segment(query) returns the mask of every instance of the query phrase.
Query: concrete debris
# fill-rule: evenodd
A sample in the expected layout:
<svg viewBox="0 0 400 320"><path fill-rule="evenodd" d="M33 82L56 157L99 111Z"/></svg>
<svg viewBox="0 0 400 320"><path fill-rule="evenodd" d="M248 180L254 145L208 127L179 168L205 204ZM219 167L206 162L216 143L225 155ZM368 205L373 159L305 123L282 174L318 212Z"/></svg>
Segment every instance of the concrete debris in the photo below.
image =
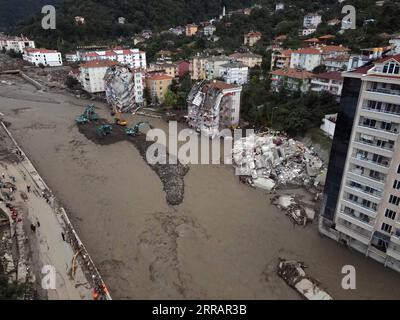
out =
<svg viewBox="0 0 400 320"><path fill-rule="evenodd" d="M290 286L298 291L302 296L308 300L332 300L331 296L320 288L318 281L312 278L307 276L304 269L308 267L304 263L296 261L292 261L281 259L278 265L278 269L277 274Z"/></svg>
<svg viewBox="0 0 400 320"><path fill-rule="evenodd" d="M289 138L284 135L276 133L265 133L261 134L252 134L235 142L233 150L233 161L237 174L241 176L248 176L252 185L261 187L268 190L284 185L291 185L302 186L310 188L316 188L321 187L324 180L320 176L324 174L323 162L313 150L312 148L308 148L302 143ZM274 186L270 179L276 184Z"/></svg>
<svg viewBox="0 0 400 320"><path fill-rule="evenodd" d="M297 196L285 195L277 195L271 199L271 203L277 206L281 210L286 212L286 214L295 224L305 226L309 222L314 220L315 216L315 210L310 207L306 207L302 202Z"/></svg>
<svg viewBox="0 0 400 320"><path fill-rule="evenodd" d="M131 69L125 66L116 65L108 69L104 77L105 90L107 102L112 106L116 108L117 111L122 113L129 112L138 108L139 107L135 96L135 72L132 72Z"/></svg>
<svg viewBox="0 0 400 320"><path fill-rule="evenodd" d="M1 80L0 83L3 85L13 85L16 83L9 81L5 80Z"/></svg>

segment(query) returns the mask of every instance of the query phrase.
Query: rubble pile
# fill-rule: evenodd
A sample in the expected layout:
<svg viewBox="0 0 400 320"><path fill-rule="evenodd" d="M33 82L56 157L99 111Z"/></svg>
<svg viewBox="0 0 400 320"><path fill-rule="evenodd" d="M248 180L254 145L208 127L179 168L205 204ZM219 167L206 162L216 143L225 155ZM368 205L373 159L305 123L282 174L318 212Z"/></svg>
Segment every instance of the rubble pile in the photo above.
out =
<svg viewBox="0 0 400 320"><path fill-rule="evenodd" d="M113 106L120 112L128 112L132 110L135 106L135 94L134 85L135 87L134 75L129 68L124 66L117 65L112 67L108 68L104 78L105 89L107 102L112 106Z"/></svg>
<svg viewBox="0 0 400 320"><path fill-rule="evenodd" d="M282 185L292 185L303 186L307 188L317 187L324 181L321 177L324 173L323 162L313 150L300 142L288 138L287 136L273 133L265 133L261 134L252 134L235 142L233 150L233 161L237 175L248 177L247 181L252 185L269 191Z"/></svg>
<svg viewBox="0 0 400 320"><path fill-rule="evenodd" d="M309 222L314 220L315 214L315 210L311 208L304 206L303 204L297 196L285 195L276 195L271 199L271 203L275 205L280 209L284 211L289 218L296 224L304 226Z"/></svg>
<svg viewBox="0 0 400 320"><path fill-rule="evenodd" d="M278 265L278 269L277 273L288 285L294 288L305 298L309 300L332 300L331 296L320 288L318 281L308 276L304 270L307 266L303 262L284 260L286 259L281 259Z"/></svg>

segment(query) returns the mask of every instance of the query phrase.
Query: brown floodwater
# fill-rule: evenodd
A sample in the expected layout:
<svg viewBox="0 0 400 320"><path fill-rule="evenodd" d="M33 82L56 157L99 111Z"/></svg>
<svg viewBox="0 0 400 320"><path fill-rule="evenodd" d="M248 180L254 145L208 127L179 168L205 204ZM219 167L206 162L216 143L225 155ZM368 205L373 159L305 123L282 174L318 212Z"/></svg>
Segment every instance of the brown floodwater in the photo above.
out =
<svg viewBox="0 0 400 320"><path fill-rule="evenodd" d="M185 180L185 196L182 205L172 207L167 204L161 181L146 163L132 144L124 141L109 145L97 145L80 134L73 120L80 113L87 102L68 95L38 91L26 84L18 83L13 86L0 86L0 111L6 115L5 120L11 123L10 129L67 210L80 236L107 283L111 294L116 299L299 299L298 294L276 275L276 267L279 257L300 260L309 265L308 274L321 282L321 286L336 299L400 299L400 275L364 256L318 234L316 223L305 228L293 226L284 214L270 204L270 195L241 184L229 165L191 165ZM354 265L357 272L357 290L346 291L341 288L341 270L344 265ZM147 119L155 127L166 128L166 123L156 119L149 119L139 116L127 116L130 124ZM111 120L105 105L97 103L100 115Z"/></svg>

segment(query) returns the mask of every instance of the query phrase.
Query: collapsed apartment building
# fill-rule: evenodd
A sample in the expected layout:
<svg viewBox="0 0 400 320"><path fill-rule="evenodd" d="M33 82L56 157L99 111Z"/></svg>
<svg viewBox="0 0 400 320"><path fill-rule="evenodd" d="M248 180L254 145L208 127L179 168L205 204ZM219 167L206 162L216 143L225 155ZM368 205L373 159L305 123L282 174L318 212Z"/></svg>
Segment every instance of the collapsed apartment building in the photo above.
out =
<svg viewBox="0 0 400 320"><path fill-rule="evenodd" d="M144 105L145 72L140 69L132 69L118 64L108 68L104 77L104 83L107 102L117 110L120 112L128 112L141 107Z"/></svg>
<svg viewBox="0 0 400 320"><path fill-rule="evenodd" d="M197 131L212 138L219 136L219 132L224 129L237 127L239 125L241 96L242 87L234 84L228 84L221 81L213 80L211 81L203 81L199 82L193 86L187 98L188 110L188 124Z"/></svg>

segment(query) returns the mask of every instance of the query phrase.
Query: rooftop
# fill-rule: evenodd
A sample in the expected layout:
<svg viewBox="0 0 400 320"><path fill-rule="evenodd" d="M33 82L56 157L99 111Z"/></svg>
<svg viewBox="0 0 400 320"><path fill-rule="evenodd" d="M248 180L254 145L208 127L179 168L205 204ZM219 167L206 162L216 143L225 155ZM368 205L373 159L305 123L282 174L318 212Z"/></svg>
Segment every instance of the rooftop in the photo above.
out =
<svg viewBox="0 0 400 320"><path fill-rule="evenodd" d="M277 75L291 78L302 79L308 79L313 77L313 73L304 70L292 69L290 68L286 70L279 69L281 70L276 70L271 72L272 75Z"/></svg>
<svg viewBox="0 0 400 320"><path fill-rule="evenodd" d="M342 76L341 72L325 72L327 73L322 73L316 74L312 77L315 78L331 80L334 80L339 81L343 80L343 76Z"/></svg>
<svg viewBox="0 0 400 320"><path fill-rule="evenodd" d="M113 66L117 64L117 62L109 60L94 60L92 61L91 61L81 64L80 65L81 68L102 68L109 67Z"/></svg>
<svg viewBox="0 0 400 320"><path fill-rule="evenodd" d="M228 89L241 88L241 86L233 84L229 84L222 81L214 80L207 85L211 88L216 88L221 90Z"/></svg>
<svg viewBox="0 0 400 320"><path fill-rule="evenodd" d="M173 77L166 74L157 73L153 74L147 74L145 78L151 81L156 81L169 80L173 80Z"/></svg>

